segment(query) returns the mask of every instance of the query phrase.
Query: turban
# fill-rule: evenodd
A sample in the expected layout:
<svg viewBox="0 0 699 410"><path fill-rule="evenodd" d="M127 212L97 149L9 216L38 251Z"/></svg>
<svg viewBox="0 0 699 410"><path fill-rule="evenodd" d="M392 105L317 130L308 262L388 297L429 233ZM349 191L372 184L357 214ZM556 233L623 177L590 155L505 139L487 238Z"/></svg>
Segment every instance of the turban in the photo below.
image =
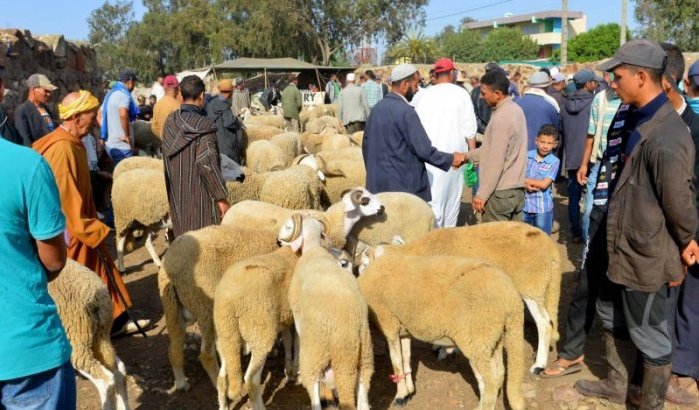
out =
<svg viewBox="0 0 699 410"><path fill-rule="evenodd" d="M60 120L64 120L68 119L77 114L92 110L99 107L99 101L89 91L81 90L79 92L79 97L74 100L69 104L58 104Z"/></svg>

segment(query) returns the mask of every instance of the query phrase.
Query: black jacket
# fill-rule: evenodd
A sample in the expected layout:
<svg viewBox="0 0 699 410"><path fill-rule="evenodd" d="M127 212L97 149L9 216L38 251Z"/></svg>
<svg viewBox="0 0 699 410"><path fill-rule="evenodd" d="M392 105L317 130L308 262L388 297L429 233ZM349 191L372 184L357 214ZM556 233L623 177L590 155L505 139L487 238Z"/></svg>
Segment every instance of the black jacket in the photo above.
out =
<svg viewBox="0 0 699 410"><path fill-rule="evenodd" d="M220 153L225 155L242 165L244 157L246 145L241 122L231 109L232 103L230 100L217 97L211 100L206 107L207 116L212 119L216 127L216 134Z"/></svg>
<svg viewBox="0 0 699 410"><path fill-rule="evenodd" d="M15 129L13 125L2 106L0 106L0 134L3 138L7 140L22 145L22 139Z"/></svg>
<svg viewBox="0 0 699 410"><path fill-rule="evenodd" d="M21 138L24 145L31 147L35 141L52 131L48 127L46 122L41 116L40 112L32 102L27 100L16 108L14 113L15 119L15 127ZM43 108L47 111L52 118L55 125L55 118L45 105Z"/></svg>

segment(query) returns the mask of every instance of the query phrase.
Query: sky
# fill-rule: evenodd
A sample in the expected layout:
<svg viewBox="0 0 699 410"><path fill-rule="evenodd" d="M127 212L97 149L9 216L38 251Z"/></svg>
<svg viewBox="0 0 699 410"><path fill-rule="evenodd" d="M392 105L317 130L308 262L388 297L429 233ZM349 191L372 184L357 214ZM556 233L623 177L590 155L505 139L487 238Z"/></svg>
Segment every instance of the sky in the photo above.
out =
<svg viewBox="0 0 699 410"><path fill-rule="evenodd" d="M0 0L0 5L3 12L0 18L0 28L27 28L34 34L63 34L67 39L83 40L87 38L89 30L86 20L92 10L102 5L104 0L70 0L61 2L54 0ZM432 35L437 33L448 24L457 25L460 19L467 16L482 20L500 17L506 13L523 14L528 12L552 10L561 7L561 0L471 0L467 1L441 0L430 0L427 10L425 34ZM619 21L621 13L621 0L569 0L569 10L584 12L588 18L588 29L600 24ZM637 27L633 16L633 2L629 0L627 21L632 30ZM134 0L134 6L137 19L146 11L140 0Z"/></svg>

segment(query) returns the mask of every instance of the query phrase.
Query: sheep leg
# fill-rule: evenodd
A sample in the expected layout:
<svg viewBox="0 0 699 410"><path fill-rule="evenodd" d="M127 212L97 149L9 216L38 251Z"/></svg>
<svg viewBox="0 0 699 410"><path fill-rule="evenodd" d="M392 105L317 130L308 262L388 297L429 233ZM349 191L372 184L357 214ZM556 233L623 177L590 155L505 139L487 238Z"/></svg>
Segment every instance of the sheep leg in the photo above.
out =
<svg viewBox="0 0 699 410"><path fill-rule="evenodd" d="M360 350L361 348L358 381L359 384L357 396L357 410L369 410L370 408L368 398L368 393L370 381L374 370L374 364L373 349L369 327L368 324L362 327Z"/></svg>
<svg viewBox="0 0 699 410"><path fill-rule="evenodd" d="M548 347L550 343L550 322L548 318L548 315L538 303L532 299L527 298L523 298L525 303L533 318L537 327L538 339L536 358L534 363L529 370L531 374L537 374L546 367L548 351Z"/></svg>
<svg viewBox="0 0 699 410"><path fill-rule="evenodd" d="M161 261L159 256L154 247L152 240L153 236L153 232L149 229L147 236L146 242L145 245L155 265L159 267L161 266Z"/></svg>
<svg viewBox="0 0 699 410"><path fill-rule="evenodd" d="M216 387L219 372L219 368L216 355L215 333L213 329L213 324L211 320L206 321L200 321L200 329L202 337L201 340L201 347L199 357L199 361L207 373L214 387Z"/></svg>
<svg viewBox="0 0 699 410"><path fill-rule="evenodd" d="M309 395L311 400L311 410L322 410L321 400L320 395L320 378L318 375L308 390Z"/></svg>
<svg viewBox="0 0 699 410"><path fill-rule="evenodd" d="M111 327L111 320L99 330L101 334L96 336L97 340L95 340L96 354L102 364L109 370L113 377L114 383L114 396L116 400L116 406L117 410L126 410L129 408L128 401L128 396L126 382L126 369L124 364L116 354L109 335L109 331Z"/></svg>
<svg viewBox="0 0 699 410"><path fill-rule="evenodd" d="M247 388L249 399L253 404L253 410L265 410L264 403L262 399L262 393L260 388L262 371L266 360L267 354L261 354L253 350L251 358L244 377L245 384Z"/></svg>
<svg viewBox="0 0 699 410"><path fill-rule="evenodd" d="M294 328L290 328L282 331L282 339L284 347L285 353L285 375L288 381L293 382L296 380L297 370L298 370L297 363L297 357L294 353L296 349L296 347L294 343L296 338Z"/></svg>
<svg viewBox="0 0 699 410"><path fill-rule="evenodd" d="M187 391L190 387L185 377L183 368L184 362L184 350L186 331L186 324L181 309L183 308L177 300L172 283L171 284L162 266L158 274L158 283L161 300L166 320L166 325L170 341L168 353L170 362L175 380L174 389L180 391Z"/></svg>
<svg viewBox="0 0 699 410"><path fill-rule="evenodd" d="M367 383L360 377L358 377L359 382L357 394L357 410L370 410L370 407L368 397L368 392Z"/></svg>
<svg viewBox="0 0 699 410"><path fill-rule="evenodd" d="M407 389L405 378L403 360L401 351L402 351L400 338L397 337L393 340L387 340L391 360L393 367L395 381L397 385L397 392L394 401L395 404L399 406L404 406L410 398L410 394Z"/></svg>
<svg viewBox="0 0 699 410"><path fill-rule="evenodd" d="M403 368L405 376L406 387L409 395L413 395L415 390L412 378L412 371L410 362L411 358L411 337L401 337L401 351L403 364Z"/></svg>
<svg viewBox="0 0 699 410"><path fill-rule="evenodd" d="M81 374L94 384L98 391L101 403L101 410L115 410L115 386L113 373L103 366L95 359L91 357L89 367L94 374L91 374L87 371L83 369L77 369ZM101 372L102 377L98 376Z"/></svg>
<svg viewBox="0 0 699 410"><path fill-rule="evenodd" d="M493 355L485 350L481 349L467 356L470 362L475 375L478 380L480 395L478 410L494 410L497 398L498 387L496 380L496 370L492 365Z"/></svg>
<svg viewBox="0 0 699 410"><path fill-rule="evenodd" d="M118 269L120 273L124 273L125 271L124 258L124 250L126 238L126 235L122 236L119 236L117 240L117 257Z"/></svg>
<svg viewBox="0 0 699 410"><path fill-rule="evenodd" d="M126 373L126 369L124 364L118 356L115 356L117 368L115 372L116 400L117 410L129 410L128 399L128 395Z"/></svg>
<svg viewBox="0 0 699 410"><path fill-rule="evenodd" d="M219 410L228 410L227 391L227 370L225 357L223 354L219 354L221 362L219 373L217 381L217 396L218 398ZM220 340L217 344L220 350L221 343Z"/></svg>

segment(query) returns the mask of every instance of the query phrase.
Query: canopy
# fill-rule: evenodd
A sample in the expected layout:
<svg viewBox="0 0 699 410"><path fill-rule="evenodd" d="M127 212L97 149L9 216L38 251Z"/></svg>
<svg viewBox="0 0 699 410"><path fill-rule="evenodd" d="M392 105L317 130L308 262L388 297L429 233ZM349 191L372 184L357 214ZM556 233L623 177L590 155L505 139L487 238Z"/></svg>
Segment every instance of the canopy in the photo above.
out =
<svg viewBox="0 0 699 410"><path fill-rule="evenodd" d="M314 70L319 68L312 64L292 58L272 58L268 59L262 58L239 58L234 60L230 60L213 66L216 71L252 71L256 70L279 71Z"/></svg>

